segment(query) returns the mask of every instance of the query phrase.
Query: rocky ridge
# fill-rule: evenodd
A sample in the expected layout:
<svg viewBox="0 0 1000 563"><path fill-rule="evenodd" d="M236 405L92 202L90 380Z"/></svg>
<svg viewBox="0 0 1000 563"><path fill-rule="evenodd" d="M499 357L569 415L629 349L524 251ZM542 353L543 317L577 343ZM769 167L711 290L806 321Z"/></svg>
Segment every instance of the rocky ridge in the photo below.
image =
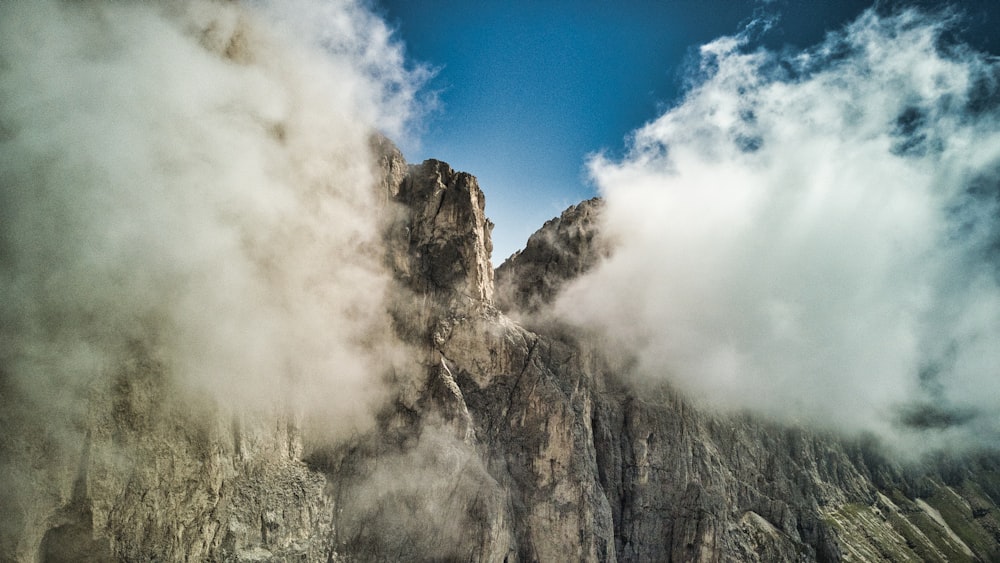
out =
<svg viewBox="0 0 1000 563"><path fill-rule="evenodd" d="M74 459L55 458L8 409L3 428L15 430L1 444L6 463L34 493L5 511L10 515L0 538L0 559L19 561L348 561L407 560L520 561L986 561L1000 559L1000 461L992 454L907 468L881 456L877 444L776 425L747 416L723 416L701 411L667 387L641 388L629 382L627 358L609 358L567 328L544 323L526 329L501 310L536 311L550 301L564 283L596 263L607 250L594 230L600 202L583 202L548 224L516 255L492 274L490 231L476 178L435 160L409 166L388 140L373 140L380 173L387 263L400 286L390 305L397 334L412 348L414 373L400 379L395 398L378 414L377 430L334 444L315 444L292 413L248 419L222 417L209 405L191 410L198 398L172 387L153 351L136 346L109 388L94 389Z"/></svg>
<svg viewBox="0 0 1000 563"><path fill-rule="evenodd" d="M569 207L558 217L548 221L528 239L525 248L517 252L497 268L496 275L497 284L501 289L497 296L497 305L505 311L512 312L534 313L553 300L565 283L587 271L610 252L610 244L600 239L597 224L602 206L602 199L594 198Z"/></svg>

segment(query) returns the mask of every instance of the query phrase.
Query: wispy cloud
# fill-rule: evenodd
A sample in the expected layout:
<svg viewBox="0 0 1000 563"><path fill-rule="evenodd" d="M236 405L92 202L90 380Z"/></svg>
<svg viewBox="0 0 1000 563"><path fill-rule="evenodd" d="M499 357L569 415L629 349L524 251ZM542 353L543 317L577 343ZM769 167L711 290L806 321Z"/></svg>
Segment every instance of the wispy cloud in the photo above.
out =
<svg viewBox="0 0 1000 563"><path fill-rule="evenodd" d="M569 321L608 332L638 356L643 375L668 379L702 401L732 409L748 408L786 419L879 434L900 444L932 445L959 438L976 444L995 440L1000 430L1000 288L997 283L997 205L1000 194L1000 130L997 62L960 45L941 46L948 20L909 10L886 18L870 11L814 48L790 56L747 49L744 37L723 38L701 47L701 79L678 105L633 134L630 153L618 162L595 156L589 167L607 202L603 228L618 247L611 259L564 294L557 309Z"/></svg>

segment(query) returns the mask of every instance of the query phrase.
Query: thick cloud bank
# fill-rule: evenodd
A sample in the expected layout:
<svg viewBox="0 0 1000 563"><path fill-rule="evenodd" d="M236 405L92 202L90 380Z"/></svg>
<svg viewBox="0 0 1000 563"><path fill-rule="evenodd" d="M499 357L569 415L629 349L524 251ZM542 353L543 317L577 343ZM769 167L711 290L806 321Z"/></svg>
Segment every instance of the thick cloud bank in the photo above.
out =
<svg viewBox="0 0 1000 563"><path fill-rule="evenodd" d="M681 103L635 133L629 154L619 162L595 156L589 168L607 202L604 230L617 247L613 257L566 292L556 306L571 322L605 331L637 355L640 373L667 378L702 400L731 409L748 408L789 420L878 433L903 445L967 441L995 446L1000 435L1000 291L998 284L998 199L1000 195L1000 67L995 60L943 39L950 22L911 11L885 18L870 11L814 49L792 55L748 50L742 37L720 39L701 48L701 77Z"/></svg>
<svg viewBox="0 0 1000 563"><path fill-rule="evenodd" d="M227 2L70 2L40 0L4 3L0 11L0 290L0 367L5 396L54 422L85 407L84 395L103 388L129 357L142 356L182 388L237 409L293 408L298 412L328 413L334 425L364 426L393 348L382 299L387 277L382 273L369 138L377 130L396 135L403 132L423 75L404 66L402 53L384 23L355 1L254 2L250 8ZM9 411L6 430L19 423Z"/></svg>

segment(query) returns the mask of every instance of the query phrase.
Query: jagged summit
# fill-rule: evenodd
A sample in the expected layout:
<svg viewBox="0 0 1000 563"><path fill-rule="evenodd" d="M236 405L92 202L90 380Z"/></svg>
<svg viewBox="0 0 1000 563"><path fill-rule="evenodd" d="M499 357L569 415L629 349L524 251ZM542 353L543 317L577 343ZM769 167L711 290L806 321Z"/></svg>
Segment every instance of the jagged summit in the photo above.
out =
<svg viewBox="0 0 1000 563"><path fill-rule="evenodd" d="M516 252L497 268L496 275L498 290L497 302L502 309L532 312L551 302L565 283L586 272L609 252L609 245L600 238L597 224L603 204L601 199L594 198L570 207L559 216L548 221L529 238L524 249Z"/></svg>
<svg viewBox="0 0 1000 563"><path fill-rule="evenodd" d="M401 205L389 223L386 250L388 261L396 277L415 291L461 295L468 299L492 303L494 288L494 276L491 257L493 247L491 237L493 225L485 216L485 197L475 177L467 173L454 171L448 164L438 160L429 159L420 164L407 165L400 151L384 137L376 137L373 142L380 168L381 186L388 200Z"/></svg>

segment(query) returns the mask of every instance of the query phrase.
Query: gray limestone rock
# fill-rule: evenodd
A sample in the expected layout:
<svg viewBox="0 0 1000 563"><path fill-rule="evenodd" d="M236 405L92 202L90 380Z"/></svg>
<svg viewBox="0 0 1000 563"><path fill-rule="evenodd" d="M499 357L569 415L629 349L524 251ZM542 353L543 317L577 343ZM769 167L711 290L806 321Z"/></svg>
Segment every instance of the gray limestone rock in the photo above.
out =
<svg viewBox="0 0 1000 563"><path fill-rule="evenodd" d="M584 337L552 323L529 330L501 311L515 309L526 315L552 301L566 282L596 264L610 249L596 231L600 201L582 202L548 224L498 270L495 303L489 223L476 179L433 159L411 167L384 137L372 140L381 201L386 263L397 280L389 306L397 335L408 347L413 373L395 374L393 394L378 414L375 430L329 442L289 412L250 416L231 412L173 386L154 350L135 345L107 385L94 384L67 435L50 433L6 372L0 372L3 470L9 475L1 496L5 521L0 529L0 561L498 561L987 561L1000 560L1000 458L994 453L904 467L878 454L878 443L774 424L747 416L723 416L703 411L666 386L637 386L631 378L628 358L609 358Z"/></svg>
<svg viewBox="0 0 1000 563"><path fill-rule="evenodd" d="M411 166L394 192L394 200L403 206L406 212L401 223L396 225L390 245L405 252L405 260L393 261L398 278L416 292L434 295L451 294L473 302L491 302L493 295L493 270L491 262L492 243L491 238L492 225L485 216L485 198L474 176L453 170L444 162L429 160L419 165Z"/></svg>
<svg viewBox="0 0 1000 563"><path fill-rule="evenodd" d="M506 311L535 312L553 300L565 283L588 271L610 252L610 243L601 239L597 225L603 204L601 199L594 198L570 207L558 217L547 222L529 238L524 249L517 252L498 267L496 272L497 300L499 306Z"/></svg>

